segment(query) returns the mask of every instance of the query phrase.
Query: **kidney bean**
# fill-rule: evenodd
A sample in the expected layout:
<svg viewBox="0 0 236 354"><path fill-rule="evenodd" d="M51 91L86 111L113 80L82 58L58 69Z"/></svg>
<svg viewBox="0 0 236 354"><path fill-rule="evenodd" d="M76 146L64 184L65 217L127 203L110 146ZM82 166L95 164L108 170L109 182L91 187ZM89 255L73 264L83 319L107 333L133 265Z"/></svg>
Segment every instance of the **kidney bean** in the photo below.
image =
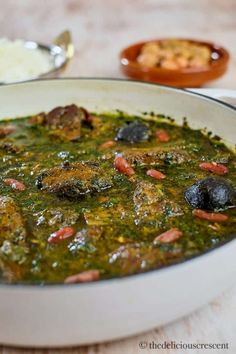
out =
<svg viewBox="0 0 236 354"><path fill-rule="evenodd" d="M21 182L15 179L9 178L7 178L3 180L4 183L9 186L13 189L20 191L24 191L26 189L25 185Z"/></svg>
<svg viewBox="0 0 236 354"><path fill-rule="evenodd" d="M214 173L218 175L223 175L228 173L229 172L228 169L225 165L214 162L204 162L199 164L200 169L202 169L202 170Z"/></svg>
<svg viewBox="0 0 236 354"><path fill-rule="evenodd" d="M159 142L166 142L170 141L170 136L165 130L161 129L157 130L155 133L156 137Z"/></svg>
<svg viewBox="0 0 236 354"><path fill-rule="evenodd" d="M169 243L174 241L181 237L184 234L179 229L175 228L172 228L167 231L159 235L155 238L153 242L155 243L159 242L164 243Z"/></svg>
<svg viewBox="0 0 236 354"><path fill-rule="evenodd" d="M134 174L136 174L135 173L134 169L130 166L127 160L121 156L116 156L114 163L116 169L121 173L125 175L130 176Z"/></svg>
<svg viewBox="0 0 236 354"><path fill-rule="evenodd" d="M116 142L112 140L108 140L110 141L107 141L100 145L100 149L107 149L112 147L116 145Z"/></svg>
<svg viewBox="0 0 236 354"><path fill-rule="evenodd" d="M146 174L151 177L159 180L167 178L166 177L166 175L159 171L154 169L151 169L147 171Z"/></svg>
<svg viewBox="0 0 236 354"><path fill-rule="evenodd" d="M64 227L53 233L49 236L48 241L50 243L56 243L72 236L75 234L75 229L71 227Z"/></svg>
<svg viewBox="0 0 236 354"><path fill-rule="evenodd" d="M228 218L228 216L224 214L220 213L213 213L207 212L203 210L199 209L196 209L192 211L193 216L203 219L211 221L219 222L223 222L227 220Z"/></svg>
<svg viewBox="0 0 236 354"><path fill-rule="evenodd" d="M82 283L86 282L90 282L98 280L100 277L100 272L97 270L87 270L89 271L84 271L80 273L73 275L67 277L64 281L65 284Z"/></svg>

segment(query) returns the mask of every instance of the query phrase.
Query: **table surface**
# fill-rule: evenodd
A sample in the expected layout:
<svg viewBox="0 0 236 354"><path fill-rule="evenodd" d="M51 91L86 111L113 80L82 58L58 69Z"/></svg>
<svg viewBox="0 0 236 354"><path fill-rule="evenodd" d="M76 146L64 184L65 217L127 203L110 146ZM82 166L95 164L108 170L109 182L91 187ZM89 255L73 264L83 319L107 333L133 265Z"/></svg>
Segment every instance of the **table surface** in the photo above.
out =
<svg viewBox="0 0 236 354"><path fill-rule="evenodd" d="M109 0L58 0L40 1L26 0L22 1L8 0L0 0L0 32L2 37L32 39L48 43L65 29L71 30L76 48L75 57L63 76L123 77L119 70L118 54L121 49L133 42L149 38L174 36L198 38L216 42L229 49L231 56L231 62L227 74L220 80L210 83L207 87L226 88L236 88L236 0ZM203 353L204 349L187 351L171 349L155 350L139 349L139 341L156 342L171 341L193 343L229 343L228 353L232 354L236 353L236 288L232 288L208 305L187 317L168 325L138 336L118 341L88 347L54 350L40 350L0 347L0 354L34 354L96 354L131 354L153 352L177 354L190 353ZM209 353L222 353L223 350L206 351Z"/></svg>

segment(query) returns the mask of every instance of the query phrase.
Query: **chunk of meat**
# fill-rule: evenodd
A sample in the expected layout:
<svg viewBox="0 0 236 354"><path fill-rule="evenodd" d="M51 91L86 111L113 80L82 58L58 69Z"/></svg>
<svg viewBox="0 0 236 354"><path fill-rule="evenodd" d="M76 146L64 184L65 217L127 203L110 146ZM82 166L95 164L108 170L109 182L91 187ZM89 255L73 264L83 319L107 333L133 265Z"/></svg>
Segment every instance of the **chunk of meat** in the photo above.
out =
<svg viewBox="0 0 236 354"><path fill-rule="evenodd" d="M19 210L19 209L12 198L7 196L0 196L0 243L2 239L3 239L18 241L24 240L26 236L26 231L24 226L24 222Z"/></svg>
<svg viewBox="0 0 236 354"><path fill-rule="evenodd" d="M99 280L100 276L100 271L98 270L88 270L77 274L69 276L64 280L65 285L66 284L81 283L90 282L94 281Z"/></svg>
<svg viewBox="0 0 236 354"><path fill-rule="evenodd" d="M146 141L149 139L149 135L148 128L144 123L136 121L133 122L129 123L128 123L119 129L116 138L117 140L121 140L126 141L132 143L134 143Z"/></svg>
<svg viewBox="0 0 236 354"><path fill-rule="evenodd" d="M46 125L52 130L54 134L60 137L64 140L77 140L81 135L81 122L84 118L85 121L85 112L75 105L69 105L71 106L59 107L55 108L47 114L45 119L46 121Z"/></svg>
<svg viewBox="0 0 236 354"><path fill-rule="evenodd" d="M74 254L80 251L86 251L86 253L92 253L96 251L96 243L101 237L103 233L103 229L99 226L95 225L96 226L90 226L89 228L83 229L77 232L74 238L70 244L68 246L69 251Z"/></svg>
<svg viewBox="0 0 236 354"><path fill-rule="evenodd" d="M114 161L114 165L117 170L121 173L128 176L131 176L136 173L135 172L134 170L129 164L126 159L121 156L116 156L115 160Z"/></svg>
<svg viewBox="0 0 236 354"><path fill-rule="evenodd" d="M183 234L184 233L176 228L171 228L171 229L157 236L154 240L154 244L159 242L162 243L169 243L174 241L180 238Z"/></svg>
<svg viewBox="0 0 236 354"><path fill-rule="evenodd" d="M87 111L83 108L79 107L74 104L63 107L57 107L46 114L42 113L36 116L31 118L31 124L42 124L48 127L54 136L61 138L62 140L66 140L73 141L78 139L81 135L81 125L83 121L91 123L89 119L89 115Z"/></svg>
<svg viewBox="0 0 236 354"><path fill-rule="evenodd" d="M158 213L163 213L162 207L162 203L164 195L164 194L160 186L155 185L149 182L143 181L139 181L141 182L138 182L137 186L134 192L133 200L137 216L141 219L152 218L157 218Z"/></svg>
<svg viewBox="0 0 236 354"><path fill-rule="evenodd" d="M203 210L197 209L196 209L192 211L193 216L210 221L217 222L223 222L228 220L228 216L224 214L220 213L210 213Z"/></svg>
<svg viewBox="0 0 236 354"><path fill-rule="evenodd" d="M191 207L195 209L200 209L212 211L220 209L226 209L235 206L236 202L236 192L232 186L229 182L222 178L216 177L209 177L198 181L187 189L184 194L186 200Z"/></svg>
<svg viewBox="0 0 236 354"><path fill-rule="evenodd" d="M22 278L22 270L21 265L26 262L27 258L28 250L26 243L26 231L23 219L20 213L20 211L13 199L7 196L0 196L0 272L5 280L10 283Z"/></svg>
<svg viewBox="0 0 236 354"><path fill-rule="evenodd" d="M79 163L79 162L66 166L54 167L42 173L37 177L36 182L36 186L43 191L54 194L61 198L65 198L69 200L75 200L87 194L96 192L100 192L104 190L112 187L112 181L111 177L104 173L102 169L95 163Z"/></svg>
<svg viewBox="0 0 236 354"><path fill-rule="evenodd" d="M146 181L139 181L136 188L134 192L134 196L133 198L135 206L138 207L143 204L148 205L150 205L158 202L163 199L164 194L162 190L159 186L156 186L156 185Z"/></svg>
<svg viewBox="0 0 236 354"><path fill-rule="evenodd" d="M172 263L179 255L181 251L180 249L177 249L173 252L161 252L157 247L153 248L152 245L146 245L142 243L132 243L120 246L119 248L109 254L109 267L115 266L115 272L118 266L122 274L126 275L144 271L147 269L149 270L152 268L160 267L167 264Z"/></svg>
<svg viewBox="0 0 236 354"><path fill-rule="evenodd" d="M130 243L132 244L123 245L114 251L109 254L109 264L112 266L119 267L123 274L131 274L137 272L143 271L151 265L157 262L157 253L148 246L144 246L142 243L134 244Z"/></svg>
<svg viewBox="0 0 236 354"><path fill-rule="evenodd" d="M228 173L229 172L227 166L224 165L219 163L213 162L204 162L199 165L200 169L219 175L224 175Z"/></svg>
<svg viewBox="0 0 236 354"><path fill-rule="evenodd" d="M135 221L137 225L144 223L153 224L153 223L157 226L164 216L171 217L175 217L183 214L183 213L179 205L175 202L169 199L164 191L163 186L154 184L150 182L146 181L139 181L135 189L133 197L134 207L137 217Z"/></svg>
<svg viewBox="0 0 236 354"><path fill-rule="evenodd" d="M77 212L71 209L66 208L64 209L60 208L56 207L58 208L51 208L43 209L45 210L32 214L35 219L35 225L37 228L43 226L41 227L45 227L48 231L48 227L52 226L56 229L57 228L62 228L67 226L68 225L74 225L80 218L80 214Z"/></svg>
<svg viewBox="0 0 236 354"><path fill-rule="evenodd" d="M148 165L159 164L161 165L166 164L176 164L178 165L187 162L191 160L191 155L185 151L178 148L179 147L173 148L168 148L170 149L164 148L156 147L151 149L149 148L135 148L124 152L123 156L127 160L129 164L133 165L150 166Z"/></svg>

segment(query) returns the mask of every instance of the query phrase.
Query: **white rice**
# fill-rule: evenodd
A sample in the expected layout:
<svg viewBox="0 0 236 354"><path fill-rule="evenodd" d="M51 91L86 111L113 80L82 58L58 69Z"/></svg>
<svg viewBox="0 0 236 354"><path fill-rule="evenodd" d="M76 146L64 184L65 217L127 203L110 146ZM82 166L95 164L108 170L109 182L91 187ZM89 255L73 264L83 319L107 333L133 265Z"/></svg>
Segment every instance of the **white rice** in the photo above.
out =
<svg viewBox="0 0 236 354"><path fill-rule="evenodd" d="M32 79L37 77L41 74L45 73L49 71L53 68L53 65L49 54L39 49L34 49L26 48L23 41L19 40L10 41L10 40L4 38L0 40L0 82L8 83L27 80Z"/></svg>

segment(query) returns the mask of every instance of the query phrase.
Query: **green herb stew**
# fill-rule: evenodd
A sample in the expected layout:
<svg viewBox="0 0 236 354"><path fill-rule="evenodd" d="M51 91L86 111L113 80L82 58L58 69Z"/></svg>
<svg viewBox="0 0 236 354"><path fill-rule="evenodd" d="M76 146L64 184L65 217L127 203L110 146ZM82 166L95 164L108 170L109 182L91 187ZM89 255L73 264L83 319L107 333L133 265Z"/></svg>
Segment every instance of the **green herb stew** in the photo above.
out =
<svg viewBox="0 0 236 354"><path fill-rule="evenodd" d="M93 114L75 105L58 107L47 113L41 113L36 116L0 121L0 278L3 283L78 283L123 276L158 268L185 260L217 246L234 237L236 226L236 214L234 208L236 204L236 155L217 138L198 130L191 130L186 123L180 126L162 116L145 117L129 116L119 111L115 114Z"/></svg>

